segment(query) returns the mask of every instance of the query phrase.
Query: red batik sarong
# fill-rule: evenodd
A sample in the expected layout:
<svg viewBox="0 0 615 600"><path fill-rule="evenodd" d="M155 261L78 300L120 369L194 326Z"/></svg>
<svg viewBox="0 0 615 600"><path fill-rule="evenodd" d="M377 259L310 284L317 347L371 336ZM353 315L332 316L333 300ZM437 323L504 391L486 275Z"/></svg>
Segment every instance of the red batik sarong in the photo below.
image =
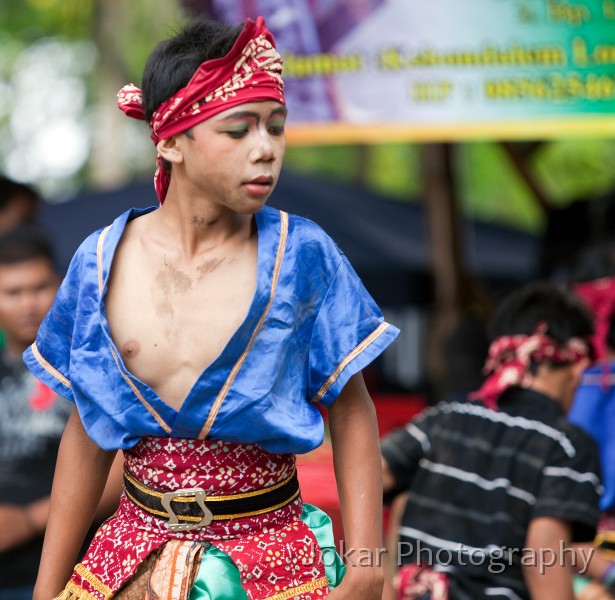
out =
<svg viewBox="0 0 615 600"><path fill-rule="evenodd" d="M185 532L172 532L165 527L166 521L150 514L133 503L124 492L117 513L100 528L83 560L76 567L61 599L106 600L119 593L120 598L146 598L159 596L130 594L131 587L137 580L147 578L147 587L155 584L164 588L182 590L171 596L175 600L187 596L203 556L211 546L228 555L239 571L242 586L249 599L320 598L330 593L320 548L312 531L300 518L303 506L300 496L290 504L259 516L212 522L205 527ZM130 475L145 485L164 492L187 488L200 488L216 496L242 494L276 485L289 477L295 468L295 455L269 453L254 445L231 444L218 441L157 438L144 438L133 448L125 452L126 468Z"/></svg>
<svg viewBox="0 0 615 600"><path fill-rule="evenodd" d="M424 567L414 564L410 564L401 567L394 579L393 583L399 600L448 600L448 580L445 574L440 572L435 571L429 567Z"/></svg>

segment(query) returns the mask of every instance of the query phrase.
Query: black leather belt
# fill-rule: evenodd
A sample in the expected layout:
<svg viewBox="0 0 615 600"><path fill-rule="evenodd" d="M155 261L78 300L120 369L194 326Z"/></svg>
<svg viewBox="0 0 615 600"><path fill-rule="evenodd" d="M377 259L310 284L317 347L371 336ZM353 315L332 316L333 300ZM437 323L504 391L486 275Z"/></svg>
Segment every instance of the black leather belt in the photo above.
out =
<svg viewBox="0 0 615 600"><path fill-rule="evenodd" d="M595 544L600 550L604 552L611 561L615 559L615 532L611 531L600 531L596 536L595 540Z"/></svg>
<svg viewBox="0 0 615 600"><path fill-rule="evenodd" d="M287 478L278 484L254 491L224 496L211 496L199 488L179 489L172 492L165 492L151 488L138 481L128 471L124 469L124 487L126 494L131 501L145 511L160 518L167 520L166 527L173 531L187 531L209 525L212 521L236 519L258 515L273 511L289 504L299 496L299 485L296 470Z"/></svg>

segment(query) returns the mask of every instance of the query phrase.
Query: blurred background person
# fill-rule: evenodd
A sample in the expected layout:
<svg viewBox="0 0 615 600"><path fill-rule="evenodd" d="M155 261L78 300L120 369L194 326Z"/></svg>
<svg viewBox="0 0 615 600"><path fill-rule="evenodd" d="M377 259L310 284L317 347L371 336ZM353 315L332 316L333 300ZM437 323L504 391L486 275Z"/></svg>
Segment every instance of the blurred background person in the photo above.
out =
<svg viewBox="0 0 615 600"><path fill-rule="evenodd" d="M0 234L7 232L22 224L34 224L41 203L41 199L37 191L32 187L26 184L15 181L5 176L0 175Z"/></svg>
<svg viewBox="0 0 615 600"><path fill-rule="evenodd" d="M54 264L54 254L50 243L42 233L31 226L22 225L0 236L0 325L5 335L5 343L0 353L0 600L31 600L37 573L48 512L49 498L60 439L71 411L71 404L34 378L23 363L22 352L34 341L39 325L53 302L59 281ZM119 500L120 476L116 471L99 510L99 520L111 513Z"/></svg>
<svg viewBox="0 0 615 600"><path fill-rule="evenodd" d="M591 358L592 315L576 296L553 284L532 284L512 293L495 314L492 328L493 338L487 363L489 374L479 391L469 396L476 401L445 402L427 410L402 429L387 435L382 443L385 494L407 493L398 539L400 543L396 559L404 563L395 578L399 598L429 600L502 599L569 600L573 598L572 576L563 546L592 540L596 530L600 487L598 451L591 437L565 420L577 385ZM539 563L546 550L554 560L550 566Z"/></svg>
<svg viewBox="0 0 615 600"><path fill-rule="evenodd" d="M586 247L578 256L573 272L573 287L591 309L595 320L596 333L594 339L598 360L585 371L568 419L589 433L599 444L604 489L600 502L601 515L595 545L598 551L592 562L588 579L576 581L580 599L615 597L615 242L606 241ZM600 597L600 585L603 589Z"/></svg>
<svg viewBox="0 0 615 600"><path fill-rule="evenodd" d="M10 231L21 225L34 225L41 203L41 197L34 187L14 180L4 175L0 175L0 235ZM0 324L0 349L4 344L4 333Z"/></svg>
<svg viewBox="0 0 615 600"><path fill-rule="evenodd" d="M39 562L48 509L48 500L59 442L70 412L69 403L38 382L27 370L21 357L22 353L33 341L41 321L51 305L58 287L58 282L51 245L40 233L30 228L22 227L0 236L0 325L5 335L5 344L0 354L0 566L0 598L15 600L31 598Z"/></svg>

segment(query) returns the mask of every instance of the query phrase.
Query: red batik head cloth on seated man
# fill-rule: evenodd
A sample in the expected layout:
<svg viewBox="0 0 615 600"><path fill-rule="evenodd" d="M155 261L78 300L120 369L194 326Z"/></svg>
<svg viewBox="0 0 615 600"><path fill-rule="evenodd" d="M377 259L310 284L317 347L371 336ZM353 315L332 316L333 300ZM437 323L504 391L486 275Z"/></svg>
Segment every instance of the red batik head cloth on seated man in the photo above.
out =
<svg viewBox="0 0 615 600"><path fill-rule="evenodd" d="M560 345L547 335L547 325L540 322L532 335L523 334L499 337L491 343L483 372L487 377L480 389L470 395L470 399L482 401L490 408L497 408L499 396L510 387L516 386L525 388L530 387L532 380L531 363L540 363L546 361L556 364L573 364L585 357L592 357L593 351L591 341L578 338L572 338L564 345Z"/></svg>
<svg viewBox="0 0 615 600"><path fill-rule="evenodd" d="M275 42L262 17L258 17L256 21L248 20L231 49L224 57L202 62L186 86L160 105L153 114L150 123L152 139L155 145L161 140L183 133L199 123L221 112L248 102L273 100L285 105L284 88L282 77L282 59L276 49ZM118 94L118 105L128 116L142 120L146 118L140 89L132 84L123 87ZM170 180L170 173L163 165L162 158L158 154L155 178L155 187L160 203L164 203Z"/></svg>

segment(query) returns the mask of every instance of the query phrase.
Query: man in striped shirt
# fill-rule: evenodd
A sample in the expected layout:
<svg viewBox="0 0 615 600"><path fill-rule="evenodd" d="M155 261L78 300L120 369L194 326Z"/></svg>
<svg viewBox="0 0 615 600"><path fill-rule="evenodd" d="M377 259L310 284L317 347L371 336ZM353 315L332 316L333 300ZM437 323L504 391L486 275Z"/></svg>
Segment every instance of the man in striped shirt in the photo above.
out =
<svg viewBox="0 0 615 600"><path fill-rule="evenodd" d="M466 401L443 403L427 410L401 430L391 433L382 443L385 495L406 494L396 551L399 570L394 581L401 597L408 599L488 600L573 600L572 567L583 572L592 556L572 552L571 544L594 539L600 491L599 458L593 439L565 419L582 373L592 358L592 318L578 299L552 284L532 284L512 294L502 305L494 318L492 343L485 369L488 376L480 390Z"/></svg>

